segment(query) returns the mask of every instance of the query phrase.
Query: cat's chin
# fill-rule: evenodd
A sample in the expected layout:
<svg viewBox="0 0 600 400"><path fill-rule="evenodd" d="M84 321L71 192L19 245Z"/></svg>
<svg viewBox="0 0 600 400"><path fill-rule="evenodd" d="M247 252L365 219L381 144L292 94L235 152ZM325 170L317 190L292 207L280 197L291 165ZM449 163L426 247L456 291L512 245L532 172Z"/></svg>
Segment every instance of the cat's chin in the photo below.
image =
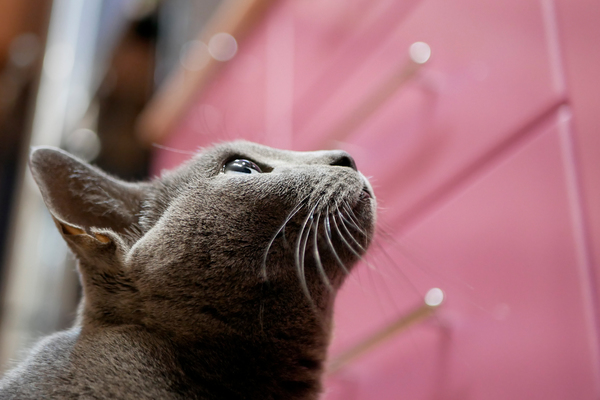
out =
<svg viewBox="0 0 600 400"><path fill-rule="evenodd" d="M366 186L362 189L359 199L359 201L366 201L372 198L373 197L372 195Z"/></svg>

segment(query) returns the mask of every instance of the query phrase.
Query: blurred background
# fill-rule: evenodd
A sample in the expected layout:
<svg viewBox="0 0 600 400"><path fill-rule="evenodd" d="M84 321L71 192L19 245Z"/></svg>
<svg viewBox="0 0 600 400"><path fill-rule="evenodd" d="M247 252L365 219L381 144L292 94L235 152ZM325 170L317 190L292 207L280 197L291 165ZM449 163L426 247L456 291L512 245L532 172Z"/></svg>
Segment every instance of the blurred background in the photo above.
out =
<svg viewBox="0 0 600 400"><path fill-rule="evenodd" d="M85 0L1 0L0 15L0 371L22 357L23 350L41 336L72 325L80 292L74 259L59 236L26 167L30 146L56 145L126 180L147 179L188 159L190 151L221 141L242 138L277 147L298 150L341 148L351 152L363 173L371 178L380 206L378 236L365 263L355 271L338 297L331 359L338 360L375 334L391 332L375 346L337 366L327 379L325 399L600 399L600 264L600 2L587 0ZM422 302L431 287L444 292L444 303L435 309ZM389 328L417 315L406 330Z"/></svg>

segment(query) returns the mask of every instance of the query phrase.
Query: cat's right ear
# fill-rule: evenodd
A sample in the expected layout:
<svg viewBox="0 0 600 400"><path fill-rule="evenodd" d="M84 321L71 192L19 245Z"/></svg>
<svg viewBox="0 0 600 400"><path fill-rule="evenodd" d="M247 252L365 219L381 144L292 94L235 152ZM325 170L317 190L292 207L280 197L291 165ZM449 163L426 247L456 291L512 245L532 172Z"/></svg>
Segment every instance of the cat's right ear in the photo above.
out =
<svg viewBox="0 0 600 400"><path fill-rule="evenodd" d="M101 245L116 240L137 224L142 204L142 185L128 183L112 177L95 167L59 149L50 147L37 147L32 149L29 163L34 179L39 187L45 203L65 239L80 238Z"/></svg>

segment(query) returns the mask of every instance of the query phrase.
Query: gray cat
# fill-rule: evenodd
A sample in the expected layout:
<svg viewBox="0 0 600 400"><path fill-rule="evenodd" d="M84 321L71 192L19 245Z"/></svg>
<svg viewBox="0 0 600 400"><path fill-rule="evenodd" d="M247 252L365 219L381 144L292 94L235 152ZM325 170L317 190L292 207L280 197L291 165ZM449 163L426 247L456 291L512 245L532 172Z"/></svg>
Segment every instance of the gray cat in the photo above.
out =
<svg viewBox="0 0 600 400"><path fill-rule="evenodd" d="M59 231L77 257L84 294L74 328L45 338L37 344L23 363L7 373L0 383L0 399L316 399L319 395L330 332L334 297L352 265L360 258L371 241L376 207L372 189L347 153L340 151L298 152L284 151L242 141L223 144L201 152L181 167L153 181L134 184L120 181L60 150L51 148L35 148L29 158L32 172Z"/></svg>

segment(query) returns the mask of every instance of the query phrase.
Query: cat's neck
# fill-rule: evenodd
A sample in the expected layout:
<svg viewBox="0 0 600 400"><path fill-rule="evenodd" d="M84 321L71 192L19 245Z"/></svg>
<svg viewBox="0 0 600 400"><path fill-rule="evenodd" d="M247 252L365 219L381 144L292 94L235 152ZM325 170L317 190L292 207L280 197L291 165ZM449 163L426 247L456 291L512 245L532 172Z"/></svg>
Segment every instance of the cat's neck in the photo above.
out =
<svg viewBox="0 0 600 400"><path fill-rule="evenodd" d="M325 337L312 337L289 335L282 337L272 337L266 336L249 338L240 334L205 337L195 342L181 343L176 346L177 359L184 374L192 383L192 387L204 390L209 387L216 393L221 394L215 398L308 399L317 398L321 390L321 379L325 358L327 341Z"/></svg>
<svg viewBox="0 0 600 400"><path fill-rule="evenodd" d="M86 352L76 357L83 364L77 367L83 371L91 371L99 375L114 374L116 368L121 376L160 376L160 380L154 381L157 387L166 392L179 394L181 398L223 399L228 398L285 399L309 400L318 398L321 391L321 381L327 341L324 337L302 338L292 335L284 337L248 337L237 333L217 334L203 337L193 341L174 338L136 324L132 325L119 325L85 326L80 332L78 342L92 344L101 349L102 359L112 359L114 363L94 362L97 354L88 354L87 346L76 346L73 350ZM140 380L140 386L146 384Z"/></svg>
<svg viewBox="0 0 600 400"><path fill-rule="evenodd" d="M158 360L171 360L165 367L178 390L188 397L211 398L316 399L321 391L321 381L329 338L330 324L330 313L301 313L304 317L291 323L277 318L273 314L281 315L281 311L275 311L272 307L291 307L284 296L269 301L246 304L245 310L258 317L252 323L240 321L229 315L225 324L215 318L214 324L205 330L196 328L193 336L170 331L162 324L140 323L137 318L131 320L129 325L117 324L93 318L84 319L82 333L110 334L116 330L136 332L144 331L144 336L159 344L153 346L153 352L159 351ZM298 313L290 312L290 318L298 319ZM205 308L204 313L211 313L211 309Z"/></svg>

